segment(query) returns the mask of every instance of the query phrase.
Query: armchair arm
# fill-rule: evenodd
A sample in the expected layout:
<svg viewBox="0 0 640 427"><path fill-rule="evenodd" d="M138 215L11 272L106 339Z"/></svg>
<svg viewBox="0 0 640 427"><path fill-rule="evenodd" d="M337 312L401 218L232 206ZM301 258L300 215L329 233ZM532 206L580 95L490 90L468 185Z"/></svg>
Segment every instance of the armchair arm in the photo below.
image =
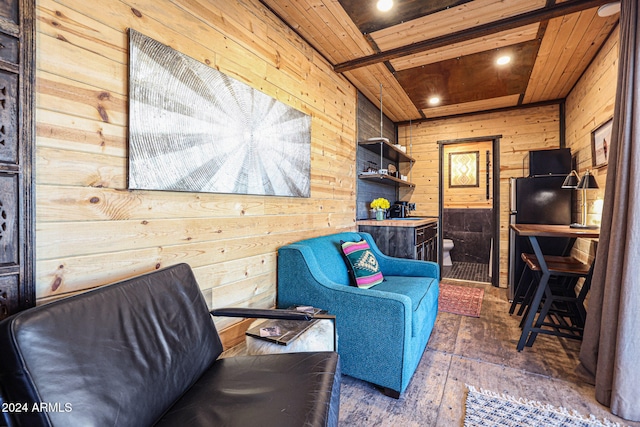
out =
<svg viewBox="0 0 640 427"><path fill-rule="evenodd" d="M370 234L366 233L360 233L368 243L378 262L383 275L417 277L432 277L440 280L440 269L438 264L434 262L401 258L393 257L383 254L378 247Z"/></svg>
<svg viewBox="0 0 640 427"><path fill-rule="evenodd" d="M292 320L309 321L315 319L313 314L295 310L275 309L267 309L239 308L231 307L229 308L222 308L211 310L210 312L213 316L232 317L258 318L269 319Z"/></svg>
<svg viewBox="0 0 640 427"><path fill-rule="evenodd" d="M331 321L333 326L333 349L337 352L337 343L336 316L326 313L312 313L287 309L262 309L233 307L222 308L211 310L210 314L214 316L229 317L257 318L264 319L290 320L303 321L326 319Z"/></svg>

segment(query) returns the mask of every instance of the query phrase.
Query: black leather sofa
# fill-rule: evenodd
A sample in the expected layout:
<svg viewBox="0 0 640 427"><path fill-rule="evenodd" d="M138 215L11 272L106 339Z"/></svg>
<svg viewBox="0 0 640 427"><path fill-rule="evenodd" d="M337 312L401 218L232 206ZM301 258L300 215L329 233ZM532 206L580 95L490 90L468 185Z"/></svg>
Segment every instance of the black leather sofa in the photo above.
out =
<svg viewBox="0 0 640 427"><path fill-rule="evenodd" d="M340 367L337 352L300 353L219 358L223 348L204 299L189 265L180 264L21 312L0 322L0 392L5 422L12 426L100 426L262 426L335 426L338 422L340 382ZM279 310L269 310L268 317L279 317Z"/></svg>

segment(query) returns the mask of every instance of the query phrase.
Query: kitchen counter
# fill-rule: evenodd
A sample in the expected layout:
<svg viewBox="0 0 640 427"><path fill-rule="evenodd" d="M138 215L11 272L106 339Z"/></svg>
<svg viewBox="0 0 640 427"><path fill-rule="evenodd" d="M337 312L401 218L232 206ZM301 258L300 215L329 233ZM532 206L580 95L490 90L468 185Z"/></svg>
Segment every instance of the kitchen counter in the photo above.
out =
<svg viewBox="0 0 640 427"><path fill-rule="evenodd" d="M410 227L415 228L436 223L437 223L437 218L431 217L419 217L419 219L395 219L377 220L373 219L365 220L357 220L355 225L362 226L368 226L391 227Z"/></svg>
<svg viewBox="0 0 640 427"><path fill-rule="evenodd" d="M358 231L370 233L379 248L384 254L395 257L432 261L437 261L438 243L437 237L438 221L435 217L418 217L414 219L357 220Z"/></svg>

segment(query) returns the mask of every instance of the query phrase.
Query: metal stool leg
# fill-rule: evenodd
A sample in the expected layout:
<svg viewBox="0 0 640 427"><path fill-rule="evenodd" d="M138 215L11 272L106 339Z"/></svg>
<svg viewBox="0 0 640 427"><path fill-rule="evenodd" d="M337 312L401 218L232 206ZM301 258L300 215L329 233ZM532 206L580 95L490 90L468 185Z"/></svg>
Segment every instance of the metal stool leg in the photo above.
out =
<svg viewBox="0 0 640 427"><path fill-rule="evenodd" d="M530 332L533 327L536 313L546 289L550 274L546 271L542 276L532 300L527 310L528 311L523 323L522 333L517 345L517 350L521 351L524 347L529 337Z"/></svg>
<svg viewBox="0 0 640 427"><path fill-rule="evenodd" d="M513 314L517 305L519 304L523 304L525 300L525 296L527 293L531 285L531 280L526 290L524 287L524 279L527 274L528 269L525 265L522 272L514 293L514 297L511 305L509 310L509 314ZM521 315L521 313L518 314Z"/></svg>

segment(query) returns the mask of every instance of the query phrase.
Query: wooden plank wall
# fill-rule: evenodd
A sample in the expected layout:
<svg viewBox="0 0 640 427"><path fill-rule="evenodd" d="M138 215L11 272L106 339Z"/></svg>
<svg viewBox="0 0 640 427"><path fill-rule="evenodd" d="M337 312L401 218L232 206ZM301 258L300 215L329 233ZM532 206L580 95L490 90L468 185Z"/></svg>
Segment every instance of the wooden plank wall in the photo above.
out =
<svg viewBox="0 0 640 427"><path fill-rule="evenodd" d="M304 238L355 228L356 90L347 80L334 73L327 62L256 0L223 1L191 0L37 0L37 159L36 163L37 295L39 303L180 262L190 263L211 307L230 306L272 307L276 300L276 252L279 246ZM262 197L241 195L134 191L127 190L127 156L128 28L133 28L312 116L311 198ZM230 325L232 320L220 320L221 326Z"/></svg>
<svg viewBox="0 0 640 427"><path fill-rule="evenodd" d="M523 158L528 150L559 147L559 106L547 106L423 122L410 126L399 126L399 143L409 146L408 150L416 160L410 178L416 185L416 189L400 191L402 199L415 202L418 208L416 215L438 215L439 156L437 141L476 137L487 135L502 135L500 155L501 206L500 211L500 286L507 286L508 230L508 178L523 176ZM600 185L600 190L592 190L587 193L588 209L588 223L596 224L600 222L600 208L605 189L607 168L593 169L591 155L591 132L613 116L617 78L619 34L619 28L616 28L590 66L567 97L565 105L566 128L565 132L566 144L577 158L578 170L581 176L587 169L591 169ZM595 252L595 245L591 240L581 239L576 245L575 254L584 260L592 258ZM580 218L581 195L578 191L575 217Z"/></svg>
<svg viewBox="0 0 640 427"><path fill-rule="evenodd" d="M607 166L595 170L592 163L591 140L591 132L608 120L613 117L616 97L616 88L618 77L619 47L619 25L612 33L590 66L578 82L566 100L566 145L572 150L572 154L577 157L577 172L582 176L586 170L590 169L596 178L600 189L587 191L587 223L594 224L599 224L601 219L601 212L606 184ZM585 261L595 255L595 245L591 240L579 239L576 245L576 254ZM577 212L573 213L576 218L581 218L582 194L577 192Z"/></svg>
<svg viewBox="0 0 640 427"><path fill-rule="evenodd" d="M401 190L402 199L416 203L417 207L416 216L438 216L439 160L439 150L438 141L501 135L500 150L500 286L507 287L508 241L508 178L523 176L523 159L529 150L539 149L558 148L560 143L559 105L542 106L423 122L409 126L399 126L399 143L408 146L408 151L416 160L409 179L416 184L416 188L411 190Z"/></svg>

